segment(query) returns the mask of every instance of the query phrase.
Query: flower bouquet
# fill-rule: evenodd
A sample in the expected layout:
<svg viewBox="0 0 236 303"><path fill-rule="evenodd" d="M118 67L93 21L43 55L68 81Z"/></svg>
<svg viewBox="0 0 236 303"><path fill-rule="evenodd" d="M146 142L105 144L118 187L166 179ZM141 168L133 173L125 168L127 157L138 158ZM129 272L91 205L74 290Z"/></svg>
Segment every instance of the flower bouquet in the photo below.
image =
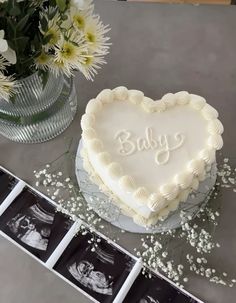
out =
<svg viewBox="0 0 236 303"><path fill-rule="evenodd" d="M105 37L110 28L104 25L98 15L94 14L94 6L91 0L31 0L27 1L15 0L0 0L0 133L15 141L22 142L40 142L53 137L65 129L66 125L62 126L46 138L38 138L34 140L31 136L37 136L38 131L34 130L26 139L19 139L17 130L12 137L12 124L22 127L39 121L44 115L45 110L52 106L50 113L46 113L47 118L59 108L65 107L66 100L74 99L71 78L75 71L80 71L88 79L92 81L101 65L105 63L104 56L109 52L109 37ZM55 106L56 101L66 94L63 106ZM74 103L73 116L75 112L75 104ZM57 117L53 124L61 117ZM43 133L48 132L44 128ZM67 112L64 116L68 115L68 107Z"/></svg>

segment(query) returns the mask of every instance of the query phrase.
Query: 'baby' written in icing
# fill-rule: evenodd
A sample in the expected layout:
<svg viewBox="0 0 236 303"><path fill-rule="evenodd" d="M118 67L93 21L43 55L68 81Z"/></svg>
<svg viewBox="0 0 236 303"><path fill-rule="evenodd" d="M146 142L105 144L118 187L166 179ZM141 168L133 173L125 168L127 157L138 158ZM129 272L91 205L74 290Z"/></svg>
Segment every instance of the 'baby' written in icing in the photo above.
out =
<svg viewBox="0 0 236 303"><path fill-rule="evenodd" d="M145 138L138 137L137 139L133 138L132 133L127 130L121 130L116 133L115 138L119 143L119 153L124 156L127 156L133 154L138 151L151 150L149 149L156 150L155 157L155 162L159 165L164 164L168 162L170 157L170 152L177 149L183 145L185 137L184 134L178 132L173 135L173 139L171 135L163 134L159 135L155 140L153 136L153 132L152 128L148 127L145 130ZM173 143L174 140L174 145Z"/></svg>

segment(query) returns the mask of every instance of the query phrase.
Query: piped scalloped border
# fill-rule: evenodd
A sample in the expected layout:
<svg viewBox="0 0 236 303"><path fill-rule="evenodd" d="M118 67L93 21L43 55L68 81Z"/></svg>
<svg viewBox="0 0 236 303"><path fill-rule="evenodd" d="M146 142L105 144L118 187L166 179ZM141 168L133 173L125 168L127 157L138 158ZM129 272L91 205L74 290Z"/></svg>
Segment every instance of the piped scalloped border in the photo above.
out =
<svg viewBox="0 0 236 303"><path fill-rule="evenodd" d="M115 204L119 207L124 215L131 217L136 224L146 227L150 227L158 222L158 220L164 220L168 216L170 212L175 211L178 207L180 202L185 202L188 198L190 192L196 191L199 185L199 180L195 179L196 183L193 183L193 188L185 190L181 192L178 198L174 200L167 206L160 207L160 211L157 213L155 213L150 217L148 219L142 216L138 211L139 210L134 210L122 201L105 185L103 181L100 177L95 171L90 162L85 148L81 148L81 156L83 160L83 167L87 172L91 181L97 185L101 191L108 195L113 202Z"/></svg>
<svg viewBox="0 0 236 303"><path fill-rule="evenodd" d="M136 90L129 90L123 85L112 90L108 89L101 91L96 98L89 101L86 108L86 112L82 117L81 122L82 132L82 136L85 146L97 159L103 166L107 167L110 177L118 182L117 185L125 191L131 192L136 200L138 204L144 204L149 207L152 211L161 214L166 215L166 209L169 205L176 209L183 198L181 198L186 191L191 192L191 188L197 189L196 182L204 180L206 172L209 167L215 160L215 152L223 147L223 141L221 135L223 132L223 126L218 119L218 113L213 107L209 105L203 97L189 93L184 91L173 94L169 93L163 96L161 100L155 101L150 98L144 96L143 92ZM198 157L190 161L179 174L175 175L172 180L168 183L161 185L156 192L149 192L148 189L141 186L137 186L133 177L124 174L120 164L112 161L111 156L104 149L102 141L97 138L94 126L96 118L96 114L107 104L113 102L130 102L139 106L145 111L151 113L158 112L162 112L172 107L177 106L187 105L200 112L204 118L208 122L208 126L207 130L209 134L205 148L199 152Z"/></svg>

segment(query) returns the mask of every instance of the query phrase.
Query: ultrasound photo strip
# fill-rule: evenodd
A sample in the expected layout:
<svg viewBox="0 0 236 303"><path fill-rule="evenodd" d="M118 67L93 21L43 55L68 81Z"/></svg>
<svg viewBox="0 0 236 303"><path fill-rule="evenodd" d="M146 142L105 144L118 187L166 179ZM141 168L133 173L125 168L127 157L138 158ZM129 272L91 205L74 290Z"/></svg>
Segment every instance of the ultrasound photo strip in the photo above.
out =
<svg viewBox="0 0 236 303"><path fill-rule="evenodd" d="M62 255L65 250L70 243L78 232L82 232L79 229L81 225L85 226L85 224L79 219L78 219L55 250L51 256L46 263L46 266L52 270L56 263ZM137 262L137 259L131 254L127 254L127 250L119 249L121 251L126 255L133 259L134 261L134 265L127 277L125 281L112 302L117 303L119 303L123 301L133 283L142 269L142 262L140 258ZM78 290L89 295L91 300L95 302L101 302L103 301L98 301L88 294L82 289L77 286L61 274L59 274L55 269L55 273L64 280ZM98 235L100 236L105 240L110 242L109 246L113 244L103 235ZM117 245L113 245L114 247L118 249L118 246Z"/></svg>
<svg viewBox="0 0 236 303"><path fill-rule="evenodd" d="M52 269L64 251L74 237L77 232L82 224L82 222L79 218L78 220L74 222L74 223L70 229L59 244L54 251L47 261L46 264L46 266L50 269Z"/></svg>
<svg viewBox="0 0 236 303"><path fill-rule="evenodd" d="M61 276L65 278L76 286L85 291L94 298L96 302L109 303L114 302L117 295L125 297L127 285L127 278L129 278L128 283L132 276L134 281L135 279L134 275L137 271L137 266L135 267L137 260L118 248L105 238L97 235L98 234L82 227L81 232L77 233L63 253L54 267L54 270ZM115 302L121 302L119 299ZM140 271L142 266L139 266Z"/></svg>
<svg viewBox="0 0 236 303"><path fill-rule="evenodd" d="M54 250L49 257L46 262L42 262L41 260L37 258L21 245L12 239L7 235L0 231L1 236L2 235L11 242L12 242L51 271L60 277L69 284L81 292L90 299L94 302L102 302L97 300L82 289L64 277L53 269L54 266L73 239L76 233L78 233L81 225L82 224L89 230L89 225L79 219L77 219L64 236L61 241ZM134 265L123 284L120 288L116 296L112 302L115 303L121 303L124 299L131 288L136 279L140 274L142 267L142 261L121 247L99 232L98 231L94 231L98 236L106 240L107 243L121 251L125 254L130 257L135 261ZM0 216L8 209L13 202L16 197L27 187L41 197L48 201L49 204L57 207L56 202L52 200L15 176L5 169L0 167L4 171L17 179L18 181L16 185L11 192L7 197L0 207ZM166 281L173 287L179 289L179 291L193 299L195 303L196 302L203 303L203 302L186 291L179 288L171 281L164 276L159 273L155 273L152 269L148 269L153 273ZM1 216L0 221L1 223Z"/></svg>
<svg viewBox="0 0 236 303"><path fill-rule="evenodd" d="M46 263L43 262L30 253L29 251L20 244L15 241L10 237L1 231L0 233L7 239L28 254L50 270L52 270L53 266L65 249L75 235L77 233L82 222L81 220L77 220L70 229L56 248L49 258ZM123 252L124 254L129 256L133 259L135 264L133 268L129 274L127 280L124 284L119 291L117 295L116 302L120 302L119 297L124 298L130 287L130 281L134 281L137 275L137 268L139 272L142 266L139 261L136 265L137 258L131 254L121 247L120 247L102 234L100 233L95 233L99 236L106 240L111 245ZM51 204L56 205L56 203L45 196L41 193L34 189L26 183L20 180L21 185L20 190L15 188L12 192L12 198L8 200L4 209L5 210L13 203L15 198L26 188L28 188L33 191L41 197L45 198ZM67 282L77 289L83 293L88 297L95 302L100 302L93 298L88 294L81 289L77 287L71 282L64 278ZM58 275L63 279L63 276L59 275L55 270L54 273ZM83 223L84 226L89 227L86 223ZM9 173L8 171L5 172Z"/></svg>
<svg viewBox="0 0 236 303"><path fill-rule="evenodd" d="M75 236L75 235L80 233L79 229L82 224L82 220L77 220L74 224L70 230L55 250L51 256L46 263L46 266L51 270L53 270L55 274L65 281L73 287L84 294L85 296L89 297L91 301L96 302L103 302L97 300L80 287L74 283L72 282L62 274L61 274L54 269L54 271L53 268L58 260L62 255L66 248L70 243ZM130 288L140 272L142 268L142 262L140 258L137 262L133 255L128 256L133 259L134 263L134 265L132 268L125 281L112 301L114 303L118 303L123 302L123 300L127 294ZM103 237L106 242L107 238ZM116 245L113 247L116 249ZM113 244L109 244L107 245L111 245Z"/></svg>
<svg viewBox="0 0 236 303"><path fill-rule="evenodd" d="M14 241L24 247L28 252L44 262L48 259L70 228L72 224L72 220L67 216L59 212L57 212L55 206L50 204L46 199L42 197L27 186L25 186L21 192L13 201L3 214L2 214L0 222L0 230Z"/></svg>
<svg viewBox="0 0 236 303"><path fill-rule="evenodd" d="M11 192L9 193L0 206L0 217L11 204L17 196L21 193L25 186L26 185L24 181L20 180L15 186Z"/></svg>
<svg viewBox="0 0 236 303"><path fill-rule="evenodd" d="M13 199L10 199L9 205L8 205L9 207L14 200L14 198L18 196L25 187L27 187L34 192L43 198L48 201L49 204L55 206L57 209L58 205L54 200L52 200L44 194L40 192L27 183L23 181L14 175L6 169L0 166L0 169L4 170L4 171L13 176L20 181L23 187L18 193L17 190L14 194ZM121 246L114 242L110 239L104 235L100 232L96 230L94 230L95 233L106 240L112 245L116 247L123 252L131 257L136 260L138 260L139 259ZM90 225L85 222L84 222L77 217L75 222L76 222L77 227L75 232L78 232L80 224L81 221L83 225L83 226L89 229L90 229ZM62 208L61 211L63 213L67 213L67 211L66 210ZM2 214L2 213L0 214L1 216ZM15 190L14 188L13 191ZM24 183L24 187L23 185Z"/></svg>
<svg viewBox="0 0 236 303"><path fill-rule="evenodd" d="M118 303L123 302L123 301L127 295L130 289L140 273L142 269L143 264L141 259L142 258L138 259L130 273L117 295L113 301L113 303Z"/></svg>
<svg viewBox="0 0 236 303"><path fill-rule="evenodd" d="M17 179L13 176L0 169L0 206L2 203L19 181L18 179Z"/></svg>
<svg viewBox="0 0 236 303"><path fill-rule="evenodd" d="M153 301L150 295L149 297L148 295L149 299L147 302L145 299L141 299L139 303L160 303L164 302L165 303L169 302L174 303L205 303L203 301L191 294L189 292L182 288L178 287L175 283L165 276L161 274L161 273L154 270L150 267L149 266L145 266L146 274L147 281L151 281L149 274L150 273L153 279L153 277L155 277L169 285L169 291L167 290L168 294L169 293L173 292L173 290L178 292L184 296L180 296L182 297L177 299L181 301L161 301L153 299ZM140 288L138 284L137 287L135 287L141 275L144 280L146 275L140 274L134 282L134 284L130 287L128 295L122 303L130 303L130 292L131 294L133 289L135 294L140 290ZM158 286L158 282L155 282L155 286ZM133 301L134 297L132 294L132 299ZM141 286L145 284L141 283Z"/></svg>

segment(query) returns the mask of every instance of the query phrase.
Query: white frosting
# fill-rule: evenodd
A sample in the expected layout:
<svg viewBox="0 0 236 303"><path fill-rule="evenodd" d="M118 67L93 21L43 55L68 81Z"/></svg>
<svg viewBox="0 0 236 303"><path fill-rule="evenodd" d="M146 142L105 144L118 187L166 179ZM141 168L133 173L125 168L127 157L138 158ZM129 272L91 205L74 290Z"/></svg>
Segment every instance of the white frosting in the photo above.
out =
<svg viewBox="0 0 236 303"><path fill-rule="evenodd" d="M123 173L121 166L117 163L115 162L113 162L109 164L108 167L108 172L109 176L113 179L117 179L121 177Z"/></svg>
<svg viewBox="0 0 236 303"><path fill-rule="evenodd" d="M122 176L119 181L120 186L126 191L128 192L132 192L135 188L136 187L135 184L134 179L130 176L124 175L126 176Z"/></svg>
<svg viewBox="0 0 236 303"><path fill-rule="evenodd" d="M155 155L155 162L159 165L168 163L170 156L170 152L176 150L182 146L184 142L185 137L184 134L179 133L175 133L174 135L175 145L170 146L172 145L170 143L168 140L168 135L159 136L159 140L161 148L159 151L158 149Z"/></svg>
<svg viewBox="0 0 236 303"><path fill-rule="evenodd" d="M145 203L147 199L149 194L147 189L144 187L139 187L134 193L133 197L139 201L137 202Z"/></svg>
<svg viewBox="0 0 236 303"><path fill-rule="evenodd" d="M101 165L106 166L111 163L111 157L108 152L102 152L98 154L97 159L100 163Z"/></svg>
<svg viewBox="0 0 236 303"><path fill-rule="evenodd" d="M156 139L153 134L153 129L149 127L146 127L145 132L145 137L140 137L134 138L133 134L129 131L124 129L120 130L116 133L114 138L119 142L118 153L123 156L128 156L138 152L149 150L155 150L154 158L157 165L161 165L166 164L169 160L170 156L170 152L171 152L179 148L183 145L185 137L184 134L176 133L172 137L165 134L163 135L159 135Z"/></svg>
<svg viewBox="0 0 236 303"><path fill-rule="evenodd" d="M223 141L221 136L216 134L217 135L211 135L208 140L208 143L209 147L215 148L216 150L220 150L223 146Z"/></svg>
<svg viewBox="0 0 236 303"><path fill-rule="evenodd" d="M129 90L129 97L128 97L130 102L133 102L131 103L138 105L136 104L140 104L143 100L144 96L143 92L142 92L138 90Z"/></svg>
<svg viewBox="0 0 236 303"><path fill-rule="evenodd" d="M205 180L206 176L206 172L204 170L202 173L198 175L199 182L200 181L201 181Z"/></svg>
<svg viewBox="0 0 236 303"><path fill-rule="evenodd" d="M128 90L124 87L119 87L113 90L106 89L88 103L86 114L81 118L82 134L87 160L90 164L90 171L93 171L92 178L101 184L101 188L106 189L117 201L128 215L135 217L137 221L147 224L151 224L161 217L165 217L169 212L177 208L179 202L185 201L192 190L197 190L200 180L204 180L206 176L206 171L215 160L215 150L221 148L223 144L221 136L223 129L222 124L217 120L218 114L216 110L207 104L204 98L184 92L166 94L160 101L155 101L144 96L142 92L135 90Z"/></svg>
<svg viewBox="0 0 236 303"><path fill-rule="evenodd" d="M202 109L202 114L206 120L210 120L218 118L218 114L217 110L213 108L213 107L208 104L206 104Z"/></svg>
<svg viewBox="0 0 236 303"><path fill-rule="evenodd" d="M113 90L114 98L120 101L122 101L128 98L128 89L126 87L122 86L118 87Z"/></svg>
<svg viewBox="0 0 236 303"><path fill-rule="evenodd" d="M210 120L208 124L208 132L213 135L216 134L220 134L221 136L222 132L223 134L224 128L221 122L217 119L212 119L214 120Z"/></svg>
<svg viewBox="0 0 236 303"><path fill-rule="evenodd" d="M155 105L152 99L147 97L143 97L142 107L146 112L151 113L155 111Z"/></svg>
<svg viewBox="0 0 236 303"><path fill-rule="evenodd" d="M178 197L181 203L182 202L186 202L186 201L188 198L190 191L191 190L187 189L185 190L184 190L180 193Z"/></svg>
<svg viewBox="0 0 236 303"><path fill-rule="evenodd" d="M191 185L193 178L194 177L186 172L182 172L178 174L174 177L174 180L177 186L178 184L182 189L186 189L187 188Z"/></svg>
<svg viewBox="0 0 236 303"><path fill-rule="evenodd" d="M90 140L97 137L95 130L92 128L87 128L86 130L85 128L82 134L83 139L86 140Z"/></svg>
<svg viewBox="0 0 236 303"><path fill-rule="evenodd" d="M197 95L191 94L190 95L191 99L190 100L190 104L193 108L197 110L201 110L205 105L206 104L206 100L202 97Z"/></svg>
<svg viewBox="0 0 236 303"><path fill-rule="evenodd" d="M165 111L166 107L166 105L164 101L162 100L158 100L160 101L157 101L153 104L155 104L154 107L155 111L160 113L161 112Z"/></svg>
<svg viewBox="0 0 236 303"><path fill-rule="evenodd" d="M169 183L165 184L161 186L160 187L160 191L163 196L168 200L172 200L175 199L178 194L178 187L174 184Z"/></svg>
<svg viewBox="0 0 236 303"><path fill-rule="evenodd" d="M185 104L189 103L190 99L190 96L188 92L184 91L181 91L175 94L177 102L177 104L182 105L187 105Z"/></svg>
<svg viewBox="0 0 236 303"><path fill-rule="evenodd" d="M149 196L148 201L148 206L151 210L156 212L157 211L158 211L164 207L166 206L167 202L165 198L164 198L162 194L158 193L153 193Z"/></svg>
<svg viewBox="0 0 236 303"><path fill-rule="evenodd" d="M194 159L196 160L191 160L188 164L188 169L193 175L197 176L203 173L205 166L204 161L201 159Z"/></svg>
<svg viewBox="0 0 236 303"><path fill-rule="evenodd" d="M105 89L103 90L97 95L96 99L102 102L103 103L112 103L114 99L114 97L113 93L111 89Z"/></svg>
<svg viewBox="0 0 236 303"><path fill-rule="evenodd" d="M179 203L179 199L176 199L172 201L168 207L169 210L171 211L175 211L178 207Z"/></svg>
<svg viewBox="0 0 236 303"><path fill-rule="evenodd" d="M159 217L163 219L167 217L169 213L169 209L167 208L162 209L159 213Z"/></svg>
<svg viewBox="0 0 236 303"><path fill-rule="evenodd" d="M133 218L133 220L137 225L146 226L146 220L142 217L138 215L134 215Z"/></svg>
<svg viewBox="0 0 236 303"><path fill-rule="evenodd" d="M215 151L211 149L204 149L200 151L199 154L199 158L204 160L206 163L207 164L209 165L215 162Z"/></svg>
<svg viewBox="0 0 236 303"><path fill-rule="evenodd" d="M97 111L102 109L102 104L99 100L93 99L91 99L88 103L86 107L86 113L88 114L92 114Z"/></svg>
<svg viewBox="0 0 236 303"><path fill-rule="evenodd" d="M168 108L172 107L176 105L177 99L175 95L175 94L172 93L168 93L164 95L161 100L165 103L166 108Z"/></svg>
<svg viewBox="0 0 236 303"><path fill-rule="evenodd" d="M85 130L89 128L92 128L95 122L95 118L94 115L90 114L84 114L81 119L81 124L82 130Z"/></svg>
<svg viewBox="0 0 236 303"><path fill-rule="evenodd" d="M97 139L93 139L88 142L88 146L93 153L98 153L102 151L103 151L103 145L101 140Z"/></svg>

